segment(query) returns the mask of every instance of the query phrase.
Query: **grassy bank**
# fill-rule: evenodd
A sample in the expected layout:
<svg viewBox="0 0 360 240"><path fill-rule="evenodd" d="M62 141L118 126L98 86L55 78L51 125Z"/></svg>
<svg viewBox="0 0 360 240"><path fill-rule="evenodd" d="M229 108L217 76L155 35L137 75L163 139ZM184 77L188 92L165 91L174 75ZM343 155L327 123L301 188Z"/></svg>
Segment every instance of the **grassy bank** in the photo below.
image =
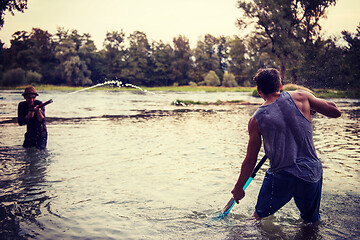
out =
<svg viewBox="0 0 360 240"><path fill-rule="evenodd" d="M157 91L180 92L195 92L199 91L206 92L248 92L256 97L257 93L255 87L234 87L230 88L222 87L198 86L165 86L163 87L140 87L144 90L151 91ZM323 89L312 89L312 93L316 96L322 98L360 98L360 90L353 90L345 91L341 90ZM35 87L39 91L76 91L86 88L84 87L57 86L55 85L40 85ZM102 90L109 91L139 91L138 89L129 87L121 87L123 88L107 86L98 87L89 89L88 91L97 91ZM303 87L294 85L288 86L284 85L284 90L288 91L298 89L303 89ZM23 90L26 86L20 86L18 87L0 87L1 90Z"/></svg>
<svg viewBox="0 0 360 240"><path fill-rule="evenodd" d="M181 106L201 105L217 105L234 104L249 104L249 103L242 100L238 100L224 101L218 100L215 102L198 101L186 100L175 100L172 104L172 105Z"/></svg>
<svg viewBox="0 0 360 240"><path fill-rule="evenodd" d="M159 91L186 92L194 92L198 91L209 92L251 92L256 88L252 87L235 87L229 88L225 87L221 87L201 86L176 86L178 87L172 86L165 86L167 87L162 87L144 88L150 91Z"/></svg>
<svg viewBox="0 0 360 240"><path fill-rule="evenodd" d="M348 98L359 99L360 97L360 90L354 90L344 91L338 90L320 89L315 89L314 91L314 95L321 98Z"/></svg>

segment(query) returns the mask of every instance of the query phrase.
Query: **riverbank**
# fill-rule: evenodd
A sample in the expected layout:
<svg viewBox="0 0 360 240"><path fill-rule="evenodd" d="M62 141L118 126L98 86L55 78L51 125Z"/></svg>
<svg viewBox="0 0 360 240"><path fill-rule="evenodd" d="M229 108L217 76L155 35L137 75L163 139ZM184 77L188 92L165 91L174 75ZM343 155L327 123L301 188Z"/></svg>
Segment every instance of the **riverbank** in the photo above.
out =
<svg viewBox="0 0 360 240"><path fill-rule="evenodd" d="M202 86L163 86L159 87L139 87L142 89L149 92L154 91L177 92L248 92L255 96L257 95L256 87L224 87ZM324 89L311 89L312 93L317 97L322 98L351 98L360 99L360 91L355 89L356 90L346 90ZM41 91L78 91L86 87L80 87L57 85L40 85L35 88ZM125 87L109 86L103 86L90 89L88 90L92 91L107 90L116 91L139 91L138 88ZM291 84L287 84L282 88L287 91L298 89L304 89L304 87L297 85ZM0 86L0 90L23 90L26 86L10 87L4 87Z"/></svg>

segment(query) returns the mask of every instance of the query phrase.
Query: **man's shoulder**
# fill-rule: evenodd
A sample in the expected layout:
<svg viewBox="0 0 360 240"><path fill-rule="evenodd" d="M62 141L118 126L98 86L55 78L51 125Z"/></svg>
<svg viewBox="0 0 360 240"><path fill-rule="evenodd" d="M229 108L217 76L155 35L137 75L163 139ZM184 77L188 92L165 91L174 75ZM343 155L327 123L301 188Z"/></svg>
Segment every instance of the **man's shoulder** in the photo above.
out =
<svg viewBox="0 0 360 240"><path fill-rule="evenodd" d="M26 106L27 105L26 101L22 101L20 102L19 102L18 106L21 107Z"/></svg>
<svg viewBox="0 0 360 240"><path fill-rule="evenodd" d="M309 96L313 95L307 91L303 90L297 90L295 91L290 91L288 92L292 98L296 101L307 101L309 97Z"/></svg>

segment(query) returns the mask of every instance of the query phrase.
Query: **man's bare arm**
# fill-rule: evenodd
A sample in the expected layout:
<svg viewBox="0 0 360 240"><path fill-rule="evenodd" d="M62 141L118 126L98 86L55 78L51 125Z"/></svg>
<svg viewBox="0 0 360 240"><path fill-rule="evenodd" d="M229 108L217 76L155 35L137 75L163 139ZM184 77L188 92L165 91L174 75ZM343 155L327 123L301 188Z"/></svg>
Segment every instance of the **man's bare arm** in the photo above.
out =
<svg viewBox="0 0 360 240"><path fill-rule="evenodd" d="M311 109L315 111L328 117L335 118L337 118L341 116L341 112L337 107L335 103L333 102L318 98L313 95L309 93L307 94L308 98L308 99Z"/></svg>
<svg viewBox="0 0 360 240"><path fill-rule="evenodd" d="M254 117L252 117L249 122L248 127L249 135L249 139L247 149L247 153L245 158L242 164L241 169L240 175L236 184L232 192L235 199L237 203L245 196L245 192L243 191L243 187L248 179L251 175L257 161L258 154L260 150L261 144L261 137L259 128L257 123Z"/></svg>

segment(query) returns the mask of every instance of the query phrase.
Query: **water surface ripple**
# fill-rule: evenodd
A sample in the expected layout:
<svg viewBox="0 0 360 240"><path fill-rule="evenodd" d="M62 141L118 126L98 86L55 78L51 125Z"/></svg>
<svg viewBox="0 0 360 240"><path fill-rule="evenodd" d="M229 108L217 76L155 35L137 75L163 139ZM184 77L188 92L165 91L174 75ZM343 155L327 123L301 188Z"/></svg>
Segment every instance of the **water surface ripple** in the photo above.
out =
<svg viewBox="0 0 360 240"><path fill-rule="evenodd" d="M38 98L43 101L53 98L54 102L46 107L49 134L48 147L45 151L21 148L25 128L16 124L17 105L21 99L21 92L1 91L0 114L0 239L7 239L317 239L355 239L360 237L359 212L360 195L359 184L360 145L359 134L359 100L335 99L343 114L341 118L333 119L317 116L313 118L315 147L324 167L324 181L321 208L322 222L316 226L303 224L293 201L272 217L259 222L251 218L266 166L262 168L247 190L247 196L236 206L225 220L218 222L211 221L231 197L230 192L238 176L242 159L245 155L247 140L247 122L262 101L245 93L180 93L156 92L152 94L142 94L138 92L86 91L70 95L58 91L41 92ZM170 104L176 99L215 102L219 100L244 100L252 104L178 107Z"/></svg>

